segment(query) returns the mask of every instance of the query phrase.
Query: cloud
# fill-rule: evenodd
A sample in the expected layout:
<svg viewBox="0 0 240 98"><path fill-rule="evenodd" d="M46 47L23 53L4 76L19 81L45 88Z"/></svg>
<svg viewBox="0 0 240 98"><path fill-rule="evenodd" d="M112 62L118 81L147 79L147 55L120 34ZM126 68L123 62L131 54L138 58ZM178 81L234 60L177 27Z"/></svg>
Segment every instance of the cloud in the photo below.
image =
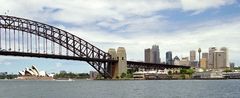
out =
<svg viewBox="0 0 240 98"><path fill-rule="evenodd" d="M208 21L192 24L185 24L174 31L167 33L160 30L156 32L152 31L152 27L148 27L147 25L145 29L137 30L132 30L128 28L122 31L131 31L131 34L125 33L121 33L124 35L113 33L107 33L103 31L87 31L76 29L71 32L79 32L75 34L87 40L95 45L106 51L109 48L116 48L122 46L126 48L129 60L143 60L143 49L150 47L154 44L158 44L160 46L161 56L162 60L165 60L165 52L170 50L174 52L172 53L181 57L189 56L189 51L193 49L197 50L199 47L202 48L203 52L208 52L208 48L214 46L220 48L224 46L229 48L230 60L238 63L237 56L238 58L240 48L238 44L239 41L240 31L238 28L240 28L240 18L233 18L231 19L219 19ZM163 27L170 28L175 25L166 25ZM147 31L150 30L150 32Z"/></svg>
<svg viewBox="0 0 240 98"><path fill-rule="evenodd" d="M46 21L46 19L70 23L74 23L77 24L87 22L92 22L103 19L110 18L118 20L125 20L127 17L132 16L139 15L143 15L143 16L151 14L156 11L160 11L163 10L176 8L180 6L179 3L172 0L133 0L129 1L119 0L111 1L113 0L87 0L89 1L82 0L60 1L55 1L43 0L39 1L17 0L19 1L11 0L1 0L0 3L4 4L0 10L1 14L9 10L9 14L11 15L15 15L23 17L29 17L35 19L42 20Z"/></svg>
<svg viewBox="0 0 240 98"><path fill-rule="evenodd" d="M189 50L201 48L206 52L208 51L208 47L215 46L219 47L224 46L229 47L230 51L230 57L233 61L237 61L236 59L240 49L237 42L239 42L239 33L240 23L238 18L230 17L234 19L216 19L209 21L203 21L195 23L178 23L179 20L173 21L166 15L161 12L166 11L171 12L173 10L181 12L193 12L193 14L199 14L209 9L219 9L223 6L227 6L236 3L236 0L113 0L115 1L109 0L73 0L69 1L63 0L43 0L39 1L19 0L1 0L0 3L5 5L1 5L0 14L10 10L9 14L12 15L26 18L42 22L53 25L70 32L86 40L100 48L106 51L110 48L115 48L122 46L126 48L129 60L143 60L143 49L150 47L154 44L160 45L161 57L164 61L166 51L172 50L174 55L183 56L189 56ZM56 67L63 66L60 63L56 63ZM182 13L187 15L190 13ZM173 17L181 17L177 15Z"/></svg>
<svg viewBox="0 0 240 98"><path fill-rule="evenodd" d="M185 11L194 11L195 14L197 14L204 11L208 9L217 8L221 7L222 6L230 5L237 2L236 0L181 0L182 9Z"/></svg>

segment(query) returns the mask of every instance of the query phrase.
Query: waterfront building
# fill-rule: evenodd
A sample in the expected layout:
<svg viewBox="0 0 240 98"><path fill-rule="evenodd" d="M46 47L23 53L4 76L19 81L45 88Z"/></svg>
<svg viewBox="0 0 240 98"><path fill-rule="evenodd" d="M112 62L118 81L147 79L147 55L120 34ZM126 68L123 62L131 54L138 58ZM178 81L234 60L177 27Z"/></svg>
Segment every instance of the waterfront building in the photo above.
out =
<svg viewBox="0 0 240 98"><path fill-rule="evenodd" d="M145 62L150 63L151 62L152 52L150 48L147 49L146 48L144 52Z"/></svg>
<svg viewBox="0 0 240 98"><path fill-rule="evenodd" d="M190 61L195 61L196 59L196 51L195 50L191 50L190 53Z"/></svg>
<svg viewBox="0 0 240 98"><path fill-rule="evenodd" d="M154 45L153 44L152 49L151 62L154 63L158 63L159 65L160 61L160 57L159 46L158 45Z"/></svg>
<svg viewBox="0 0 240 98"><path fill-rule="evenodd" d="M169 65L173 65L172 54L172 53L173 52L170 51L166 52L166 64Z"/></svg>
<svg viewBox="0 0 240 98"><path fill-rule="evenodd" d="M209 57L208 62L208 68L212 68L210 69L214 68L214 52L217 50L216 47L210 47L209 50L209 54L208 59Z"/></svg>
<svg viewBox="0 0 240 98"><path fill-rule="evenodd" d="M229 72L227 73L223 73L224 78L231 79L240 79L240 73L238 72Z"/></svg>
<svg viewBox="0 0 240 98"><path fill-rule="evenodd" d="M173 60L173 64L176 65L180 65L180 60L178 56L175 56Z"/></svg>
<svg viewBox="0 0 240 98"><path fill-rule="evenodd" d="M28 76L46 76L46 75L45 71L41 72L39 72L39 71L33 64L31 68L25 68L25 70L21 71L19 71L19 75L21 76L25 76L23 75Z"/></svg>
<svg viewBox="0 0 240 98"><path fill-rule="evenodd" d="M19 71L19 77L17 77L17 79L22 80L51 80L54 78L50 76L54 76L52 75L47 74L45 71L39 71L33 64L31 68L26 68L22 71Z"/></svg>
<svg viewBox="0 0 240 98"><path fill-rule="evenodd" d="M205 79L240 79L240 73L238 72L229 72L215 71L209 71L207 72L197 72L192 75L194 77L192 78Z"/></svg>
<svg viewBox="0 0 240 98"><path fill-rule="evenodd" d="M163 70L154 70L142 71L138 71L133 73L133 78L137 80L142 80L147 79L145 80L151 79L155 79L153 80L158 79L168 79L169 78L168 75L167 76L169 70L165 69Z"/></svg>
<svg viewBox="0 0 240 98"><path fill-rule="evenodd" d="M220 79L224 78L223 75L223 73L219 71L211 71L207 72L197 72L192 75L193 78L202 79Z"/></svg>

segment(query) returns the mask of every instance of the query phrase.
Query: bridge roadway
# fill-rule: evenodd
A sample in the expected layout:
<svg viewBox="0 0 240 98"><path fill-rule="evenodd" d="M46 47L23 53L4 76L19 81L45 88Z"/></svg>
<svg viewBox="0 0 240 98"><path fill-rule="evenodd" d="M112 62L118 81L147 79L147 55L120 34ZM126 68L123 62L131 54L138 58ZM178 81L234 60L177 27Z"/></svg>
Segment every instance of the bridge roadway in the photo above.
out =
<svg viewBox="0 0 240 98"><path fill-rule="evenodd" d="M63 55L51 54L35 53L26 53L22 52L6 51L0 51L0 55L11 56L17 56L28 57L32 57L45 58L60 59L70 60L85 61L90 61L105 62L111 62L113 63L118 61L116 60L105 59L91 58L82 57L72 56Z"/></svg>
<svg viewBox="0 0 240 98"><path fill-rule="evenodd" d="M171 68L184 68L188 69L191 67L189 66L175 65L160 64L154 63L139 62L133 61L127 61L128 67L131 68L141 68L156 69L161 69L168 68L166 69Z"/></svg>
<svg viewBox="0 0 240 98"><path fill-rule="evenodd" d="M15 52L11 51L6 51L0 50L0 55L12 56L16 56L31 57L45 58L60 59L70 60L85 61L93 61L102 62L115 63L119 62L117 60L105 59L89 58L82 57L70 56L63 55L49 54L32 53ZM128 68L142 68L155 69L172 68L188 68L186 69L190 68L190 66L174 65L159 64L153 63L140 62L132 61L127 61Z"/></svg>

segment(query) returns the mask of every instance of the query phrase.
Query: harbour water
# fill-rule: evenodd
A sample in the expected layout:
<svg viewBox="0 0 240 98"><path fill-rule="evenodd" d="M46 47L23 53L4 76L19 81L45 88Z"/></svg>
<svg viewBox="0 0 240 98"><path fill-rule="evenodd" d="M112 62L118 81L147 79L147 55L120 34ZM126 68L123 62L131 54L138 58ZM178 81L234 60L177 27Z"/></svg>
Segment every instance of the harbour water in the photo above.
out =
<svg viewBox="0 0 240 98"><path fill-rule="evenodd" d="M136 81L128 80L124 81L96 80L87 80L65 81L39 81L7 80L0 80L0 98L240 98L240 80L140 80Z"/></svg>

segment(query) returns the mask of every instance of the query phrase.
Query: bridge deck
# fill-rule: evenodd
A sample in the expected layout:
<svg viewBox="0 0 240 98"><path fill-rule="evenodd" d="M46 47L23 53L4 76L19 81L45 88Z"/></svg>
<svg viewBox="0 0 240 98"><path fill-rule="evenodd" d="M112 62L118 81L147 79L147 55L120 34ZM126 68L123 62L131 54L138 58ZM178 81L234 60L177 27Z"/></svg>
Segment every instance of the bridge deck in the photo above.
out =
<svg viewBox="0 0 240 98"><path fill-rule="evenodd" d="M1 51L0 50L0 55L12 56L16 56L29 57L34 57L45 58L60 59L72 60L85 61L90 61L105 62L117 62L116 60L102 59L92 58L88 58L73 56L62 55L50 54L33 53L29 53L17 52Z"/></svg>
<svg viewBox="0 0 240 98"><path fill-rule="evenodd" d="M175 65L160 64L152 63L141 62L131 61L127 61L128 67L133 68L137 68L135 67L142 68L155 68L153 69L160 68L187 68L187 69L191 67L189 66Z"/></svg>
<svg viewBox="0 0 240 98"><path fill-rule="evenodd" d="M83 61L91 61L106 62L115 63L119 62L117 60L103 59L92 58L88 58L73 56L62 55L50 54L33 53L14 52L4 51L0 51L0 55L12 56L16 56L31 57L47 58L58 59L72 60ZM128 67L133 68L190 68L190 66L173 65L160 64L152 63L141 62L131 61L127 61L127 63Z"/></svg>

